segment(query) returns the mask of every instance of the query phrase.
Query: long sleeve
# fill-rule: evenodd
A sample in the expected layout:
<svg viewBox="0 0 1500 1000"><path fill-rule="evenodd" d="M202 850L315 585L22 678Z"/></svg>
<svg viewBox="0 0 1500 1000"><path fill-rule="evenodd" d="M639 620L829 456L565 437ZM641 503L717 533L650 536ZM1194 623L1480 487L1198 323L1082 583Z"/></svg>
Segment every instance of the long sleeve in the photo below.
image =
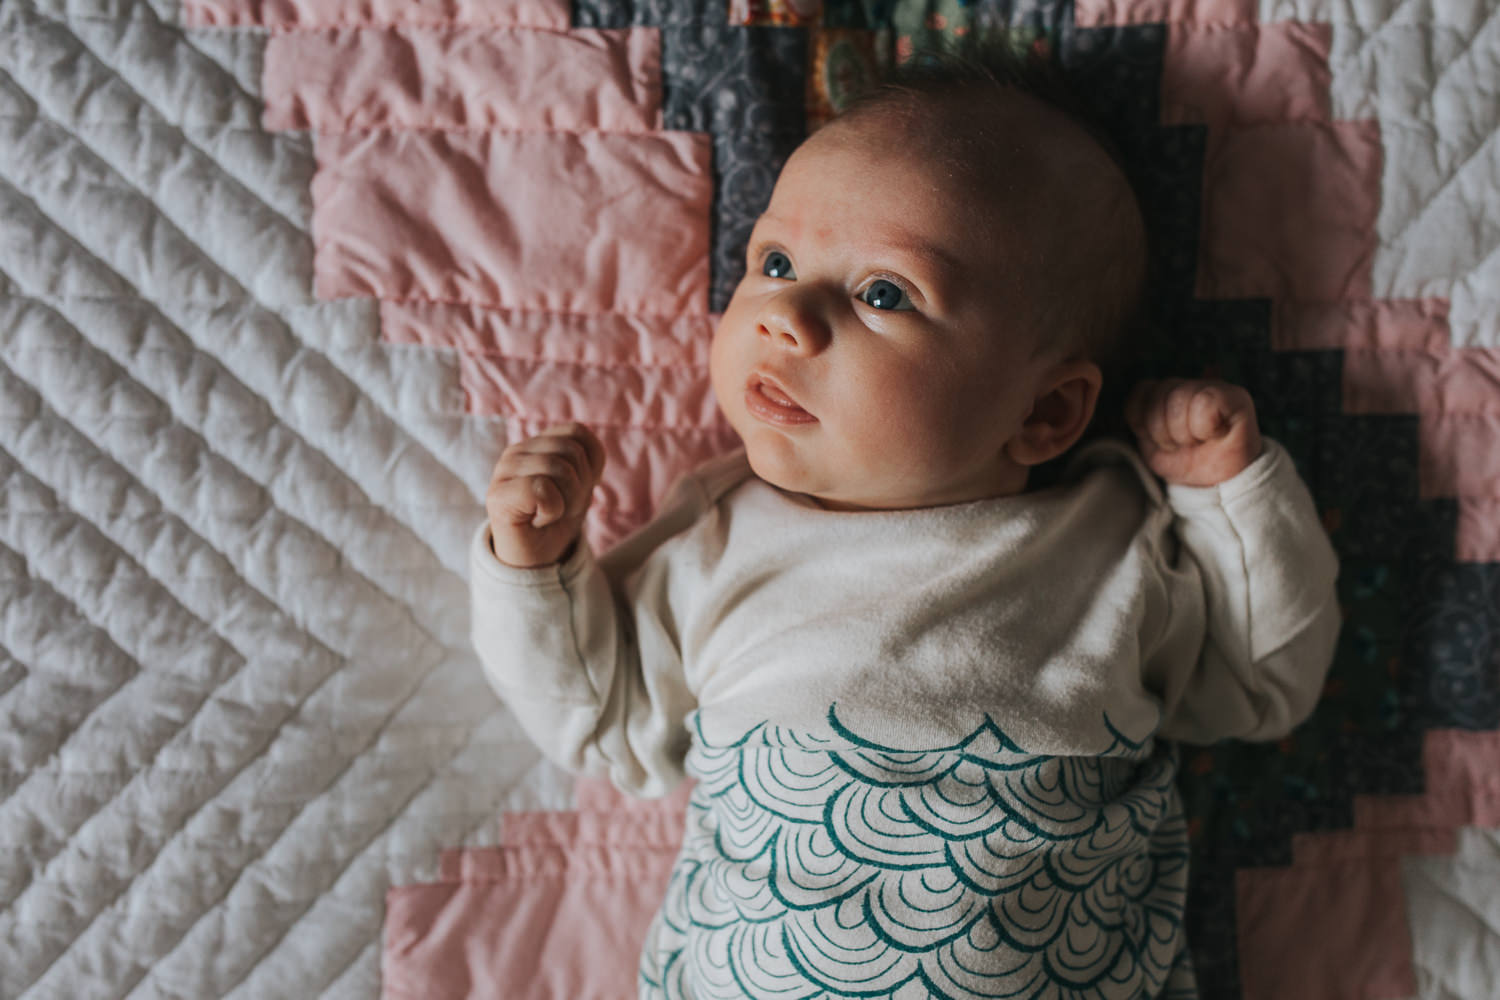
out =
<svg viewBox="0 0 1500 1000"><path fill-rule="evenodd" d="M1162 736L1201 744L1227 738L1276 739L1309 716L1322 690L1339 631L1341 616L1336 594L1337 558L1318 518L1314 503L1285 449L1268 440L1266 452L1238 476L1213 488L1168 487L1167 496L1179 551L1167 552L1162 581L1168 609L1160 639L1147 661L1147 682L1163 700Z"/></svg>
<svg viewBox="0 0 1500 1000"><path fill-rule="evenodd" d="M686 684L672 610L668 604L664 544L690 527L707 502L702 485L690 478L678 482L655 519L599 561L582 539L565 563L524 570L501 564L490 549L488 524L481 524L469 549L473 641L490 684L545 756L571 771L606 778L626 792L648 796L664 795L682 780L688 734L684 722L696 703Z"/></svg>

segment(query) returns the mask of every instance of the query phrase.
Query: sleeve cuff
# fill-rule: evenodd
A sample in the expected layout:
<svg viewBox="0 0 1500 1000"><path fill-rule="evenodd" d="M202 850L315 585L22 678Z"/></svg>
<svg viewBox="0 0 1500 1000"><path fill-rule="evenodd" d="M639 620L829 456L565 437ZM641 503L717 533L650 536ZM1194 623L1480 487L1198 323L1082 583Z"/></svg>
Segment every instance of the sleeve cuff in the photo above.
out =
<svg viewBox="0 0 1500 1000"><path fill-rule="evenodd" d="M564 584L580 574L592 558L586 539L581 536L568 558L564 562L529 568L514 567L500 561L491 548L491 533L488 521L483 519L478 526L472 538L469 555L471 573L476 581L482 579L503 585L526 588L542 588Z"/></svg>
<svg viewBox="0 0 1500 1000"><path fill-rule="evenodd" d="M1181 514L1223 505L1262 488L1268 483L1285 475L1290 471L1295 476L1295 471L1289 455L1281 445L1270 438L1264 438L1263 452L1243 470L1231 478L1213 486L1199 487L1167 484L1166 493L1170 506Z"/></svg>

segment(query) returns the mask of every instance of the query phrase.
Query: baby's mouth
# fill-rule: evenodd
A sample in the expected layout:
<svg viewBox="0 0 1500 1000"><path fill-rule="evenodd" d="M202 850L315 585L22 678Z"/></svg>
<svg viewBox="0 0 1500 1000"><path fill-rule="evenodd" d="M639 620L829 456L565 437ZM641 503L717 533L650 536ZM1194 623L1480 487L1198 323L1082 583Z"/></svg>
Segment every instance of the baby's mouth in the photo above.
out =
<svg viewBox="0 0 1500 1000"><path fill-rule="evenodd" d="M778 384L769 378L758 373L752 373L748 381L745 396L745 405L751 415L765 422L785 426L813 423L818 420L799 404Z"/></svg>

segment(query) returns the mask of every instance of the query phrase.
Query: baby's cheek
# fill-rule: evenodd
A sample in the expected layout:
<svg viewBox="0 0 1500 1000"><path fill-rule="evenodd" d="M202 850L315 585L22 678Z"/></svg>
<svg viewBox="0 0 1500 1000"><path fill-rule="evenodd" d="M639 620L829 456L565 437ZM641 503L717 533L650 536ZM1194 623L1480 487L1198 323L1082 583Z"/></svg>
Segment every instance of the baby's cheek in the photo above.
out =
<svg viewBox="0 0 1500 1000"><path fill-rule="evenodd" d="M733 398L730 394L736 379L732 376L736 363L732 346L732 338L724 328L724 321L720 322L711 343L709 372L711 385L720 408L730 410L726 406Z"/></svg>

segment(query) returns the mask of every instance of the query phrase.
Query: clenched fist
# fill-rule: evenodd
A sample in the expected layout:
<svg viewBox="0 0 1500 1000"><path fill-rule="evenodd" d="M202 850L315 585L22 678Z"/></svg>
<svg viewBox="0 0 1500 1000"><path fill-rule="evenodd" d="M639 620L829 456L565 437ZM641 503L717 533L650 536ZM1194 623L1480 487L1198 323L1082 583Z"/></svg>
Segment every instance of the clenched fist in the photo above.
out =
<svg viewBox="0 0 1500 1000"><path fill-rule="evenodd" d="M579 538L584 517L606 461L602 443L585 425L572 423L548 428L540 434L507 447L493 470L485 501L494 553L501 562L520 569L556 564Z"/></svg>
<svg viewBox="0 0 1500 1000"><path fill-rule="evenodd" d="M1170 484L1201 487L1216 485L1237 475L1261 454L1263 446L1252 399L1246 389L1220 381L1171 379L1138 383L1126 403L1126 420L1138 439L1142 454L1152 471Z"/></svg>

